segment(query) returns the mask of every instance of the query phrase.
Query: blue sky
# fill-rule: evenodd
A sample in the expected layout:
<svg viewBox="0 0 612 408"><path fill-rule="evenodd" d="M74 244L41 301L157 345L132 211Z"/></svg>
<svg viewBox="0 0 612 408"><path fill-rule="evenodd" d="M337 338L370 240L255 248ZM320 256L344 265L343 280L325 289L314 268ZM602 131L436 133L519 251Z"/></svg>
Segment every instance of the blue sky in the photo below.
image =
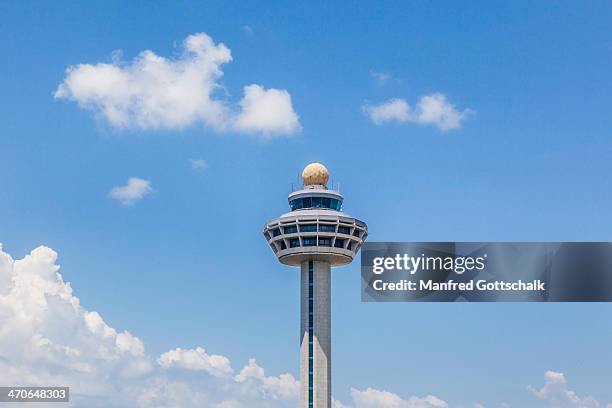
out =
<svg viewBox="0 0 612 408"><path fill-rule="evenodd" d="M57 250L63 274L85 307L99 312L110 326L136 334L153 356L174 347L191 348L199 346L242 363L252 356L271 373L298 373L298 273L277 263L260 232L265 222L288 210L286 197L303 166L312 161L324 162L345 196L344 210L368 223L371 241L610 241L612 117L612 8L608 2L454 2L316 3L302 4L219 2L184 2L4 3L0 6L3 63L0 78L0 175L0 243L17 259L42 244ZM478 401L488 407L504 402L527 408L533 399L526 386L541 386L545 370L562 371L579 394L595 396L600 402L612 401L610 305L604 304L360 304L358 262L333 272L334 397L349 402L350 388L378 388L405 396L434 394L457 406ZM243 87L252 84L287 92L300 125L287 132L242 132L233 127L220 131L199 120L165 127L114 126L105 116L53 95L67 77L66 68L80 64L113 63L113 54L126 66L144 49L171 60L179 59L184 39L200 32L231 49L232 61L224 64L215 95L236 112L243 97ZM457 112L471 111L448 131L414 117L374 124L364 106L378 106L394 98L404 100L418 116L420 97L441 93ZM153 191L127 206L108 196L112 188L125 185L130 176L146 180ZM193 169L193 159L206 161L204 169Z"/></svg>

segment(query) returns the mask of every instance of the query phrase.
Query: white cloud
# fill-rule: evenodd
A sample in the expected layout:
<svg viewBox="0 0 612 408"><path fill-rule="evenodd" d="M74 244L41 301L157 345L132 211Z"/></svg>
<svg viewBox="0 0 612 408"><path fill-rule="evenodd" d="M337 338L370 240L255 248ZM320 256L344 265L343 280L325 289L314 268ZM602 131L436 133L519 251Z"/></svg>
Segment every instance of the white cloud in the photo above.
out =
<svg viewBox="0 0 612 408"><path fill-rule="evenodd" d="M164 407L181 408L211 407L216 408L288 408L297 406L300 384L291 374L269 375L252 358L241 370L235 371L227 357L208 353L202 348L187 349L175 348L155 358L147 354L143 342L128 331L119 331L108 325L98 312L85 309L59 271L56 252L47 247L37 247L22 259L15 260L0 247L0 354L0 371L3 383L38 386L57 384L71 387L71 406L75 408L160 408ZM549 408L599 408L600 404L592 397L581 397L569 388L564 374L548 370L542 389L529 388L538 402ZM368 388L364 390L351 389L352 404L353 408L449 408L448 403L435 396L403 398L392 392ZM337 400L333 400L333 408L350 408Z"/></svg>
<svg viewBox="0 0 612 408"><path fill-rule="evenodd" d="M245 33L249 34L253 34L254 30L253 29L250 25L243 25L242 28Z"/></svg>
<svg viewBox="0 0 612 408"><path fill-rule="evenodd" d="M241 106L248 108L248 112L235 111L226 100L215 95L224 88L219 82L223 74L222 65L232 61L231 50L222 43L216 44L205 32L188 36L184 41L182 53L175 59L162 57L149 50L142 52L129 63L115 61L111 63L79 64L68 68L63 82L59 85L54 94L55 98L74 101L82 108L90 110L116 128L155 129L179 129L199 123L221 132L235 130L247 133L284 134L294 133L300 129L297 116L293 110L289 94L286 90L266 89L258 85L247 85ZM253 117L254 113L265 118ZM253 95L247 94L250 89Z"/></svg>
<svg viewBox="0 0 612 408"><path fill-rule="evenodd" d="M544 402L548 406L558 408L599 408L599 402L590 396L580 397L572 390L568 388L567 381L563 373L552 371L547 371L544 376L545 383L543 387L539 390L531 386L528 387L535 397Z"/></svg>
<svg viewBox="0 0 612 408"><path fill-rule="evenodd" d="M104 383L103 379L111 373L116 376L118 382L147 374L153 369L153 362L145 355L143 343L127 331L119 332L108 326L98 313L83 309L69 284L64 282L56 264L57 253L46 247L38 247L23 259L14 260L0 247L0 281L8 284L0 286L0 368L3 382L10 384L63 384L77 387L79 393L98 395L112 391L113 385Z"/></svg>
<svg viewBox="0 0 612 408"><path fill-rule="evenodd" d="M463 121L470 115L474 113L472 109L457 110L457 108L447 100L446 96L440 93L435 93L430 95L422 96L414 109L403 99L395 98L376 105L364 104L362 108L364 113L369 117L372 122L379 125L388 122L400 122L398 123L410 122L425 125L432 125L443 131L460 128Z"/></svg>
<svg viewBox="0 0 612 408"><path fill-rule="evenodd" d="M109 197L110 197L119 201L124 205L128 206L143 198L148 194L154 191L149 181L139 178L133 177L128 179L127 185L115 187L109 192Z"/></svg>
<svg viewBox="0 0 612 408"><path fill-rule="evenodd" d="M447 130L459 128L462 121L472 112L469 108L462 111L458 111L455 106L449 103L445 95L437 93L431 95L423 96L420 100L417 106L417 123L436 125L440 130Z"/></svg>
<svg viewBox="0 0 612 408"><path fill-rule="evenodd" d="M356 408L448 408L448 404L444 401L434 396L429 395L422 398L412 396L407 399L403 399L398 395L387 391L383 391L370 388L362 391L353 388L351 391L351 396L354 402Z"/></svg>
<svg viewBox="0 0 612 408"><path fill-rule="evenodd" d="M341 402L339 400L333 399L332 400L332 408L350 408L349 406L345 405Z"/></svg>
<svg viewBox="0 0 612 408"><path fill-rule="evenodd" d="M255 84L244 87L244 96L240 103L242 110L235 120L235 127L238 131L246 133L258 133L266 135L281 134L290 134L299 131L301 128L297 114L293 111L291 97L288 92L284 90L272 89L266 90L260 85Z"/></svg>
<svg viewBox="0 0 612 408"><path fill-rule="evenodd" d="M299 398L299 381L294 378L291 374L282 374L277 377L272 376L266 377L263 367L258 366L255 359L250 359L248 365L243 368L239 374L235 377L235 381L239 383L248 383L254 380L264 395L272 397L274 399L286 399L289 400Z"/></svg>
<svg viewBox="0 0 612 408"><path fill-rule="evenodd" d="M375 124L381 124L385 122L395 121L398 122L405 122L411 120L411 108L405 100L401 99L391 99L376 106L364 105L363 110Z"/></svg>
<svg viewBox="0 0 612 408"><path fill-rule="evenodd" d="M374 71L376 70L371 70L370 73L379 85L384 85L390 78L391 80L391 76L389 73Z"/></svg>
<svg viewBox="0 0 612 408"><path fill-rule="evenodd" d="M205 160L201 159L190 159L191 166L193 170L203 170L207 168L208 167L208 163Z"/></svg>
<svg viewBox="0 0 612 408"><path fill-rule="evenodd" d="M174 349L162 354L157 360L159 365L165 368L178 367L190 370L204 370L214 376L221 377L228 376L233 373L229 359L220 355L209 355L203 348L199 347L192 350L184 350L180 348Z"/></svg>
<svg viewBox="0 0 612 408"><path fill-rule="evenodd" d="M268 377L253 359L241 370L240 381L232 376L233 371L229 359L223 356L209 354L199 347L192 350L174 349L164 353L156 359L146 354L144 345L139 339L126 331L119 332L107 324L99 313L84 309L70 286L64 281L57 265L57 253L46 247L38 247L23 259L15 260L0 247L0 376L5 384L34 385L58 384L71 387L71 406L78 408L110 407L153 408L169 407L180 408L212 407L217 408L284 408L297 405L299 383L289 374Z"/></svg>

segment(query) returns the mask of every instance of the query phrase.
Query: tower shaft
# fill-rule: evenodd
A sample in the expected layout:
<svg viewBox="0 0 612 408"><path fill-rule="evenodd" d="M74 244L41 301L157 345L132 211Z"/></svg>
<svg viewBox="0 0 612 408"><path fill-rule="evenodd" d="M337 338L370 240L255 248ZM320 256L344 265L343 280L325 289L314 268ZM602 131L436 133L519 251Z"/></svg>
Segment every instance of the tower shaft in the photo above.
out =
<svg viewBox="0 0 612 408"><path fill-rule="evenodd" d="M311 259L301 262L301 330L300 367L301 377L300 408L331 408L331 274L331 264L327 261L319 261Z"/></svg>
<svg viewBox="0 0 612 408"><path fill-rule="evenodd" d="M263 233L270 247L281 263L292 266L300 266L301 276L300 377L300 408L331 408L331 267L349 264L354 258L368 235L367 226L364 222L354 218L342 211L344 198L339 192L325 187L330 175L327 170L321 163L312 163L305 167L302 176L304 183L303 189L292 191L287 198L291 211L269 222L264 226Z"/></svg>

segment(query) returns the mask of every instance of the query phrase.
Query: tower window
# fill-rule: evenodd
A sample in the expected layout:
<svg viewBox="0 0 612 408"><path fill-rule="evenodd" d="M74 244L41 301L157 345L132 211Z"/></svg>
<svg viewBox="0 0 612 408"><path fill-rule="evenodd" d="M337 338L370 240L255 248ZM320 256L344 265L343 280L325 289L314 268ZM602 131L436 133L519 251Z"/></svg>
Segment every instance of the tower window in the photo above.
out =
<svg viewBox="0 0 612 408"><path fill-rule="evenodd" d="M280 229L278 228L276 228L271 231L272 232L272 236L276 237L276 236L280 235Z"/></svg>
<svg viewBox="0 0 612 408"><path fill-rule="evenodd" d="M335 232L336 227L334 226L336 225L330 225L322 224L320 225L319 226L319 231L322 232Z"/></svg>
<svg viewBox="0 0 612 408"><path fill-rule="evenodd" d="M315 246L316 244L316 239L314 238L304 238L303 241L303 245L306 246Z"/></svg>
<svg viewBox="0 0 612 408"><path fill-rule="evenodd" d="M360 231L357 229L355 229L353 233L353 236L358 237L360 236Z"/></svg>
<svg viewBox="0 0 612 408"><path fill-rule="evenodd" d="M287 234L297 233L297 226L293 225L292 226L288 226L284 227L284 233Z"/></svg>
<svg viewBox="0 0 612 408"><path fill-rule="evenodd" d="M339 248L343 248L344 246L344 241L343 239L339 239L337 238L334 244L334 247Z"/></svg>
<svg viewBox="0 0 612 408"><path fill-rule="evenodd" d="M302 199L297 198L299 199L297 199L290 201L290 206L292 211L294 211L302 208L303 203L302 200Z"/></svg>
<svg viewBox="0 0 612 408"><path fill-rule="evenodd" d="M338 233L349 235L350 233L350 227L343 226L339 226L338 229Z"/></svg>
<svg viewBox="0 0 612 408"><path fill-rule="evenodd" d="M327 238L320 238L319 241L319 246L326 246L330 247L331 245L331 239Z"/></svg>
<svg viewBox="0 0 612 408"><path fill-rule="evenodd" d="M304 225L300 225L300 232L316 232L317 230L317 225L315 224L306 224Z"/></svg>
<svg viewBox="0 0 612 408"><path fill-rule="evenodd" d="M299 239L291 239L290 242L290 247L293 248L298 247L300 246L300 242Z"/></svg>

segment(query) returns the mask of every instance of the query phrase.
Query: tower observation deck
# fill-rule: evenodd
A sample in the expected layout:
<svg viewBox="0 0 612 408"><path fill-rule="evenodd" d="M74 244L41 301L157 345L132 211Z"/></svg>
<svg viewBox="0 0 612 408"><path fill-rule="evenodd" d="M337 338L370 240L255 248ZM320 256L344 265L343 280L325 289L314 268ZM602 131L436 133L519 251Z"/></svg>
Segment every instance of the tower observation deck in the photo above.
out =
<svg viewBox="0 0 612 408"><path fill-rule="evenodd" d="M264 236L280 262L287 265L301 267L301 292L300 369L301 379L300 408L331 408L331 267L349 264L367 237L367 224L342 212L343 197L339 192L326 187L329 177L327 169L321 163L311 163L304 169L302 176L304 184L302 189L292 192L288 198L291 211L266 224L263 231Z"/></svg>

